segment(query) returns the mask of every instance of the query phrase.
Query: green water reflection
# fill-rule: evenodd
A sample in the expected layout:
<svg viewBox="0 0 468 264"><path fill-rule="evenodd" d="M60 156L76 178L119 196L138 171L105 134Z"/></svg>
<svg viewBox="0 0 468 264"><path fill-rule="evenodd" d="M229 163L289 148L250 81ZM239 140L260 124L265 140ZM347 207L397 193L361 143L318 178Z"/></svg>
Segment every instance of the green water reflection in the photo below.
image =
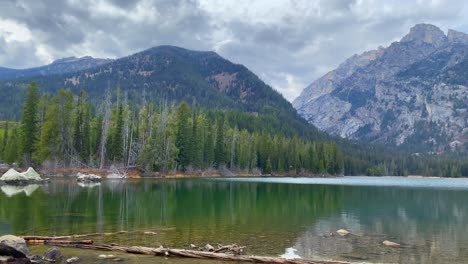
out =
<svg viewBox="0 0 468 264"><path fill-rule="evenodd" d="M0 233L50 235L141 230L155 230L157 234L130 234L99 237L96 243L113 243L132 245L186 247L191 243L201 245L208 243L236 243L248 246L248 253L275 256L285 253L287 248L294 248L300 257L376 262L411 263L463 263L468 261L468 191L415 188L308 185L250 182L228 182L202 179L106 181L99 185L82 187L72 180L58 179L48 185L26 191L16 189L0 192ZM398 249L388 248L382 245L382 240L390 240L404 244L404 248ZM351 230L355 235L346 238L330 234L341 228ZM129 257L128 262L144 263L148 258L142 258L135 262ZM80 254L77 250L69 253ZM44 249L36 246L39 251Z"/></svg>

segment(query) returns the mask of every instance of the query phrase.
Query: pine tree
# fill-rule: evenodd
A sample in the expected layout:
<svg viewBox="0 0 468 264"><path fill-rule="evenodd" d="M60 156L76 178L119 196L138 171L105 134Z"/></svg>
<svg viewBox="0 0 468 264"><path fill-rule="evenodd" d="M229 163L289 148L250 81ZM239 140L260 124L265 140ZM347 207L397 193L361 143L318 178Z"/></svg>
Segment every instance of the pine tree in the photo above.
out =
<svg viewBox="0 0 468 264"><path fill-rule="evenodd" d="M191 110L189 106L186 102L182 102L177 109L176 116L177 123L176 126L176 146L179 151L178 158L178 162L180 169L184 171L191 162L190 152L191 148L191 138L192 130L189 123L190 116Z"/></svg>
<svg viewBox="0 0 468 264"><path fill-rule="evenodd" d="M113 133L112 139L110 143L111 143L111 151L110 155L112 160L119 162L121 162L123 158L123 150L124 152L123 143L123 128L124 124L123 115L123 108L122 104L119 104L117 108L115 127Z"/></svg>
<svg viewBox="0 0 468 264"><path fill-rule="evenodd" d="M38 161L44 161L48 159L58 159L64 162L64 165L68 167L73 146L72 133L73 124L72 120L73 106L73 96L72 92L61 89L51 100L47 109L44 123L42 128L41 135L34 154L34 159Z"/></svg>
<svg viewBox="0 0 468 264"><path fill-rule="evenodd" d="M84 120L85 118L85 97L84 92L82 89L79 94L77 103L76 108L76 116L74 121L73 140L74 150L78 155L81 161L84 161L87 157L87 149L86 144L87 144L84 133L84 129L85 123L89 124L88 120Z"/></svg>
<svg viewBox="0 0 468 264"><path fill-rule="evenodd" d="M27 88L25 104L23 106L21 122L21 153L27 166L32 162L32 155L36 148L36 144L38 140L39 131L38 122L38 105L40 96L39 91L36 84L33 81Z"/></svg>
<svg viewBox="0 0 468 264"><path fill-rule="evenodd" d="M36 149L34 153L34 159L41 162L45 160L49 159L53 157L58 158L62 158L60 154L61 152L63 141L60 135L60 126L59 115L60 115L58 102L58 98L54 97L49 104L47 111L45 115L45 119L38 144Z"/></svg>
<svg viewBox="0 0 468 264"><path fill-rule="evenodd" d="M205 121L203 117L195 114L193 117L192 126L192 162L195 168L199 169L202 168L203 163L204 143L204 123Z"/></svg>
<svg viewBox="0 0 468 264"><path fill-rule="evenodd" d="M204 148L203 158L204 160L204 167L206 168L210 168L213 166L214 158L214 136L215 132L213 128L208 123L205 128L206 138L205 137Z"/></svg>
<svg viewBox="0 0 468 264"><path fill-rule="evenodd" d="M217 121L216 138L216 140L214 154L214 162L216 167L219 168L226 163L226 158L225 137L225 118L223 113Z"/></svg>
<svg viewBox="0 0 468 264"><path fill-rule="evenodd" d="M9 123L10 122L6 121L3 135L2 140L2 145L0 147L0 158L5 159L6 145L7 147L9 132Z"/></svg>
<svg viewBox="0 0 468 264"><path fill-rule="evenodd" d="M266 167L264 171L264 174L271 174L272 172L272 165L271 160L269 157L266 162Z"/></svg>
<svg viewBox="0 0 468 264"><path fill-rule="evenodd" d="M21 154L19 149L18 146L20 143L20 139L18 135L18 130L16 126L12 129L12 132L10 137L5 148L4 156L5 162L11 164L19 160Z"/></svg>

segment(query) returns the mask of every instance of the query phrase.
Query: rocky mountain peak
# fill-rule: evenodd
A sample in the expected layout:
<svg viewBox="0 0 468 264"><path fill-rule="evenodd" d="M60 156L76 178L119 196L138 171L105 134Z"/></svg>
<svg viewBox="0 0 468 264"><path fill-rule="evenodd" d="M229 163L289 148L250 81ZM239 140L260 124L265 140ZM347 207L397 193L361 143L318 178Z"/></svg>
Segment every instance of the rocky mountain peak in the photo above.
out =
<svg viewBox="0 0 468 264"><path fill-rule="evenodd" d="M441 46L447 42L447 38L442 30L435 26L430 24L417 24L411 28L409 33L401 39L401 42L412 42L412 41L429 43L435 46Z"/></svg>
<svg viewBox="0 0 468 264"><path fill-rule="evenodd" d="M338 67L320 78L305 88L301 94L293 103L300 115L323 131L346 138L356 139L398 145L410 146L412 150L417 149L430 152L443 152L449 150L468 150L468 77L466 73L468 62L468 34L449 30L447 36L436 26L425 24L418 24L399 42L394 42L388 47L352 56Z"/></svg>
<svg viewBox="0 0 468 264"><path fill-rule="evenodd" d="M449 42L460 43L464 44L468 44L468 34L454 30L450 29L448 31L447 37Z"/></svg>

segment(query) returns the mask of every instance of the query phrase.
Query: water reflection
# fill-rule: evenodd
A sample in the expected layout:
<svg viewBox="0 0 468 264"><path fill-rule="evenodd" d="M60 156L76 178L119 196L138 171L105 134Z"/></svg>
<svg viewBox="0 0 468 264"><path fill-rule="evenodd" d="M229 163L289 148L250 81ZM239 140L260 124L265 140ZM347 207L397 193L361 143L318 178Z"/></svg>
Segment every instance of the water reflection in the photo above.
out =
<svg viewBox="0 0 468 264"><path fill-rule="evenodd" d="M191 243L199 245L221 243L236 243L248 246L248 253L268 255L300 256L306 258L317 258L381 262L418 263L449 263L466 262L468 258L468 202L468 191L430 188L318 185L283 184L263 182L232 182L208 180L130 180L120 181L105 181L100 185L82 187L74 181L56 180L43 188L39 188L28 196L0 194L0 229L0 233L51 235L117 231L122 230L142 230L155 231L158 235L140 234L115 235L97 239L97 243L113 243L133 245L185 247ZM381 244L385 240L395 241L404 245L401 249L390 248ZM333 234L341 228L352 231L353 235L342 237Z"/></svg>
<svg viewBox="0 0 468 264"><path fill-rule="evenodd" d="M30 184L32 185L20 186L8 185L4 185L0 187L1 190L6 196L11 197L15 195L23 193L27 196L31 196L33 192L37 190L39 187L39 185L35 184Z"/></svg>
<svg viewBox="0 0 468 264"><path fill-rule="evenodd" d="M349 187L342 189L344 198L343 210L338 214L320 220L309 227L295 241L293 247L301 257L310 258L321 256L326 258L335 257L345 260L400 263L465 263L468 259L468 220L468 204L464 201L468 200L468 192L451 190L394 188ZM385 239L403 244L402 248L391 248L381 244ZM353 234L344 237L334 234L337 228L349 229Z"/></svg>
<svg viewBox="0 0 468 264"><path fill-rule="evenodd" d="M85 188L91 188L98 187L102 184L98 182L77 182L78 186Z"/></svg>

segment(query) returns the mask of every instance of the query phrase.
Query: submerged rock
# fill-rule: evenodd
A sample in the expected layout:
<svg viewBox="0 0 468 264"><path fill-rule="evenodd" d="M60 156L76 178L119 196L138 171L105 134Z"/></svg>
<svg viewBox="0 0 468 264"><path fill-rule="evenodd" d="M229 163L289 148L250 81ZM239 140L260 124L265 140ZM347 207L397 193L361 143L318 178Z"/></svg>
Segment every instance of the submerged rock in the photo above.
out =
<svg viewBox="0 0 468 264"><path fill-rule="evenodd" d="M343 229L340 229L335 232L341 236L345 236L351 233L347 230Z"/></svg>
<svg viewBox="0 0 468 264"><path fill-rule="evenodd" d="M398 243L386 240L382 242L383 245L393 247L398 247L402 246Z"/></svg>

